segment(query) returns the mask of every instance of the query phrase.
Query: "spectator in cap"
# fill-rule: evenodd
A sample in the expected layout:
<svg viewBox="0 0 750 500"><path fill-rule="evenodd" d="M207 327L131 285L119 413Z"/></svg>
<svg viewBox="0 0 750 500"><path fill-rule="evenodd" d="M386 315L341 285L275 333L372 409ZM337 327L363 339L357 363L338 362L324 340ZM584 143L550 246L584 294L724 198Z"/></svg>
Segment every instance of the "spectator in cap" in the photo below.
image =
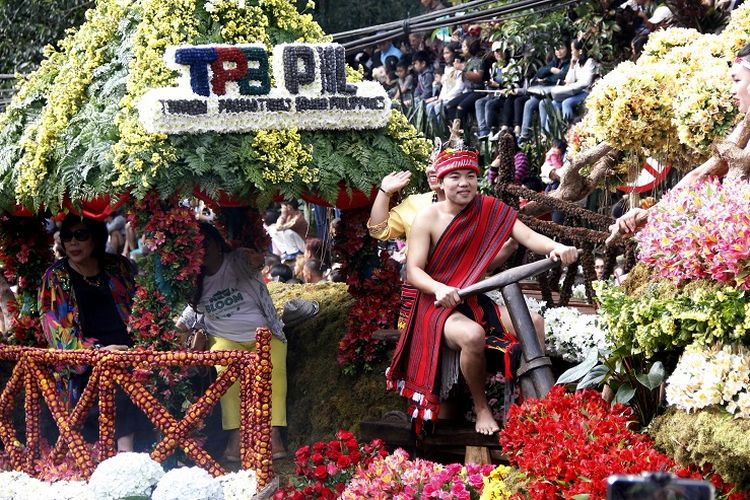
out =
<svg viewBox="0 0 750 500"><path fill-rule="evenodd" d="M504 47L502 41L494 41L491 47L492 53L495 60L491 65L489 78L487 82L487 89L496 91L477 100L475 104L475 110L477 119L479 139L486 138L490 133L491 129L499 110L503 105L505 98L500 91L504 86L504 73L506 70L506 63Z"/></svg>

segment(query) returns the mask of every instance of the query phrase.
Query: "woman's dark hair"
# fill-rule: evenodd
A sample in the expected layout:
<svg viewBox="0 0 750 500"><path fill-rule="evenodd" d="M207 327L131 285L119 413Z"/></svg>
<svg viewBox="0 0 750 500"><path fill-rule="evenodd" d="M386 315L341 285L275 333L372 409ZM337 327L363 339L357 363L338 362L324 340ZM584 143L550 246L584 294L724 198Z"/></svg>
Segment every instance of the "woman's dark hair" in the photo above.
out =
<svg viewBox="0 0 750 500"><path fill-rule="evenodd" d="M222 253L229 253L232 249L231 247L226 241L214 225L206 222L199 222L199 229L204 239L204 249L207 241L213 241L219 244ZM197 312L197 305L202 295L205 275L206 270L204 265L201 265L200 271L196 281L196 288L190 303L193 310Z"/></svg>
<svg viewBox="0 0 750 500"><path fill-rule="evenodd" d="M276 281L285 283L294 277L292 269L288 266L284 264L278 264L273 266L269 274Z"/></svg>
<svg viewBox="0 0 750 500"><path fill-rule="evenodd" d="M305 250L309 252L316 258L320 258L323 244L321 239L317 238L308 238L305 243Z"/></svg>
<svg viewBox="0 0 750 500"><path fill-rule="evenodd" d="M105 256L108 233L106 223L92 219L72 214L67 214L63 220L60 229L61 237L63 233L70 232L71 228L83 223L91 234L91 238L94 245L93 255L100 263Z"/></svg>
<svg viewBox="0 0 750 500"><path fill-rule="evenodd" d="M470 56L476 56L480 53L481 49L481 43L479 38L472 36L468 36L463 40L467 45Z"/></svg>
<svg viewBox="0 0 750 500"><path fill-rule="evenodd" d="M282 202L281 204L291 206L294 210L298 210L299 208L299 204L297 200L295 199L290 199ZM394 66L395 68L395 64L394 62Z"/></svg>
<svg viewBox="0 0 750 500"><path fill-rule="evenodd" d="M216 227L209 223L205 222L199 222L199 228L205 240L209 240L218 243L221 249L222 253L227 253L232 251L232 247L228 244Z"/></svg>
<svg viewBox="0 0 750 500"><path fill-rule="evenodd" d="M266 210L264 217L264 221L265 225L269 226L277 222L278 218L279 218L279 214L277 211L269 209L270 210Z"/></svg>
<svg viewBox="0 0 750 500"><path fill-rule="evenodd" d="M745 57L749 55L750 55L750 43L746 45L737 53L737 57Z"/></svg>
<svg viewBox="0 0 750 500"><path fill-rule="evenodd" d="M581 53L579 57L578 64L583 66L588 58L588 52L585 44L582 40L576 39L572 41L572 46Z"/></svg>

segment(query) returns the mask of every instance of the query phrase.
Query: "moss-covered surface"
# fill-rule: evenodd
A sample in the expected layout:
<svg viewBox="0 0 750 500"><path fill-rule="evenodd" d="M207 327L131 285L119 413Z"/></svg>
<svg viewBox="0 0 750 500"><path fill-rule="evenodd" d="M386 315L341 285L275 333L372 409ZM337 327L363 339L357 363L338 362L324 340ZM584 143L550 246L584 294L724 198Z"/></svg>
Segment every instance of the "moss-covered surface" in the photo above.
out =
<svg viewBox="0 0 750 500"><path fill-rule="evenodd" d="M289 343L288 354L288 386L287 405L289 448L293 451L300 446L324 439L332 439L337 429L349 429L357 435L360 421L378 419L387 411L404 409L404 400L395 394L385 390L384 373L386 365L378 366L372 372L349 377L341 373L336 357L338 343L345 333L345 322L353 302L345 284L293 285L270 283L269 291L280 314L284 303L294 298L319 301L320 305L319 313L295 329L287 329Z"/></svg>
<svg viewBox="0 0 750 500"><path fill-rule="evenodd" d="M683 464L702 464L710 463L725 481L736 483L743 488L750 486L750 421L733 418L723 410L711 409L690 413L671 408L667 413L656 418L647 429L648 434L654 439L656 447Z"/></svg>

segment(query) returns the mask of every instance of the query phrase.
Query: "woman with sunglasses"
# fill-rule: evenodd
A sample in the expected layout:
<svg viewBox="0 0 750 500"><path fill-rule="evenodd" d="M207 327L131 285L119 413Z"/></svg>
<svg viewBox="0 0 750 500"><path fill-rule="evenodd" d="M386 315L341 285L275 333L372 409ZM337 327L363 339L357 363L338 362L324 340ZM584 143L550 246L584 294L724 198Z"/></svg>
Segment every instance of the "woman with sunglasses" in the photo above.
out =
<svg viewBox="0 0 750 500"><path fill-rule="evenodd" d="M282 324L278 317L267 288L260 274L260 270L264 263L263 255L251 249L243 248L232 250L217 229L209 223L201 222L200 227L203 236L204 258L193 299L177 322L178 328L183 328L196 323L197 315L202 315L202 322L209 337L210 350L255 350L255 335L257 328L269 328L273 335L271 341L272 378L271 382L272 400L272 451L274 459L285 458L287 453L281 436L281 428L286 426L286 394L287 390L286 367L287 346ZM240 443L240 404L239 383L235 383L221 398L222 427L229 435L223 458L228 461L239 461ZM222 372L225 367L217 367L217 372Z"/></svg>
<svg viewBox="0 0 750 500"><path fill-rule="evenodd" d="M135 287L133 266L125 257L105 253L108 234L105 223L69 214L63 221L59 233L65 256L53 264L43 275L38 300L42 328L51 348L62 349L82 349L99 348L105 350L126 350L133 346L133 341L127 329ZM134 431L146 419L119 387L116 393L116 434L118 451L133 451ZM68 376L68 388L63 393L71 407L77 401L87 382L91 372L91 367L82 367ZM84 426L84 435L96 437L96 415L92 413Z"/></svg>

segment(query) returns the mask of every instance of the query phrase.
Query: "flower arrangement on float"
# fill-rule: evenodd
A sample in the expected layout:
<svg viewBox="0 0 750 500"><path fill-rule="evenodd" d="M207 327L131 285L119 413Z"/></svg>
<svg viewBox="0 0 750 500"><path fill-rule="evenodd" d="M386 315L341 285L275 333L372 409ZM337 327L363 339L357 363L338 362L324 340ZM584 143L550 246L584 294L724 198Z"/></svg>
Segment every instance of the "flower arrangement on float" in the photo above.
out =
<svg viewBox="0 0 750 500"><path fill-rule="evenodd" d="M567 393L562 386L555 386L544 400L529 399L520 406L512 406L507 424L500 432L500 442L509 459L510 465L516 468L525 476L522 480L523 489L532 498L569 498L586 494L588 499L606 498L606 481L611 474L637 474L643 472L674 470L675 465L671 458L655 450L649 437L628 429L633 416L630 408L620 404L611 406L603 400L600 393L590 390Z"/></svg>
<svg viewBox="0 0 750 500"><path fill-rule="evenodd" d="M611 344L607 340L608 331L605 322L599 314L582 314L578 309L569 307L547 308L543 313L545 328L545 338L546 352L550 355L557 356L568 362L580 362L584 360L594 351L611 348Z"/></svg>
<svg viewBox="0 0 750 500"><path fill-rule="evenodd" d="M655 31L649 35L647 43L644 46L640 56L637 60L638 64L649 64L658 63L670 51L676 47L682 47L688 45L702 37L700 32L691 28L672 27L667 29Z"/></svg>
<svg viewBox="0 0 750 500"><path fill-rule="evenodd" d="M424 498L447 498L466 499L479 498L484 488L484 481L495 468L490 464L468 464L464 465L456 463L445 465L418 458L411 460L408 453L402 449L397 449L391 455L376 458L369 466L358 469L339 498L349 500L365 498L392 498L402 500L408 500Z"/></svg>
<svg viewBox="0 0 750 500"><path fill-rule="evenodd" d="M653 268L659 276L670 279L679 285L689 280L710 279L720 283L730 284L744 290L750 289L750 213L746 210L750 199L750 182L742 181L722 184L717 178L702 181L686 189L674 189L665 195L655 209L650 212L647 226L635 236L639 244L640 260Z"/></svg>
<svg viewBox="0 0 750 500"><path fill-rule="evenodd" d="M17 285L15 300L8 303L7 307L13 318L11 325L5 325L11 329L8 341L12 344L34 346L46 346L47 342L42 331L38 310L37 298L41 277L53 260L51 249L52 237L45 229L43 220L38 217L17 217L3 214L0 218L0 261L3 265L3 277L6 281Z"/></svg>
<svg viewBox="0 0 750 500"><path fill-rule="evenodd" d="M698 153L707 154L711 145L717 137L726 137L740 117L737 107L732 97L729 70L724 60L713 58L708 58L701 69L697 71L691 76L689 89L676 95L673 102L674 121L680 142Z"/></svg>
<svg viewBox="0 0 750 500"><path fill-rule="evenodd" d="M295 500L309 498L336 498L343 492L347 484L357 471L368 468L376 459L389 455L382 440L376 439L367 444L359 443L354 434L345 430L339 430L332 441L321 441L299 448L295 453L295 475L288 483L277 490L274 495L276 500L289 499Z"/></svg>
<svg viewBox="0 0 750 500"><path fill-rule="evenodd" d="M346 333L338 343L337 361L346 373L355 373L360 370L368 371L384 356L385 344L372 338L372 334L378 329L394 327L397 321L400 303L400 281L399 266L386 250L378 253L377 242L368 235L365 223L369 214L364 211L346 211L342 220L342 233L335 236L333 251L341 261L348 276L347 281L350 295L356 300L349 313L346 323Z"/></svg>
<svg viewBox="0 0 750 500"><path fill-rule="evenodd" d="M214 478L205 470L195 467L180 467L166 471L146 453L120 453L100 464L88 480L62 480L50 483L32 477L23 472L0 472L0 482L4 487L0 494L0 500L36 500L48 498L58 500L106 500L139 499L167 500L188 498L196 500L250 500L258 493L256 476L253 471L243 470Z"/></svg>
<svg viewBox="0 0 750 500"><path fill-rule="evenodd" d="M42 204L55 211L66 192L76 202L92 194L128 190L139 200L156 187L165 197L177 193L188 183L200 184L212 192L220 190L233 194L259 193L265 203L278 191L286 197L298 197L303 193L315 193L332 203L337 197L342 185L369 194L371 187L393 169L421 170L429 155L430 143L418 135L401 114L384 112L380 129L369 131L312 130L297 133L287 122L281 124L290 130L269 130L264 132L185 135L147 132L139 120L138 106L142 97L151 89L172 87L176 82L175 74L164 61L164 46L182 46L200 41L209 44L255 44L268 53L280 43L325 43L325 35L308 13L299 13L289 0L264 1L262 5L234 1L196 2L181 0L123 2L108 0L98 3L84 24L60 44L60 52L51 51L38 70L23 82L15 98L0 119L2 160L5 189L0 192L0 208L9 209L18 201L30 208ZM331 109L313 125L329 127L357 119L357 110ZM272 126L269 116L259 116L253 126ZM362 82L363 98L375 91L375 86ZM356 81L357 73L345 70L347 76ZM88 87L98 89L89 96L84 92ZM81 186L81 172L85 172L86 184ZM200 122L190 119L190 127Z"/></svg>
<svg viewBox="0 0 750 500"><path fill-rule="evenodd" d="M650 157L671 158L679 146L676 130L672 123L672 101L675 90L673 68L660 65L639 66L631 62L623 62L605 76L595 85L586 101L591 117L591 132L598 141L605 141L611 146L619 150L631 152L644 158Z"/></svg>
<svg viewBox="0 0 750 500"><path fill-rule="evenodd" d="M713 406L722 407L735 418L750 419L750 351L747 347L726 345L722 347L703 348L699 346L690 346L684 352L671 376L667 379L666 396L668 404L689 412Z"/></svg>

